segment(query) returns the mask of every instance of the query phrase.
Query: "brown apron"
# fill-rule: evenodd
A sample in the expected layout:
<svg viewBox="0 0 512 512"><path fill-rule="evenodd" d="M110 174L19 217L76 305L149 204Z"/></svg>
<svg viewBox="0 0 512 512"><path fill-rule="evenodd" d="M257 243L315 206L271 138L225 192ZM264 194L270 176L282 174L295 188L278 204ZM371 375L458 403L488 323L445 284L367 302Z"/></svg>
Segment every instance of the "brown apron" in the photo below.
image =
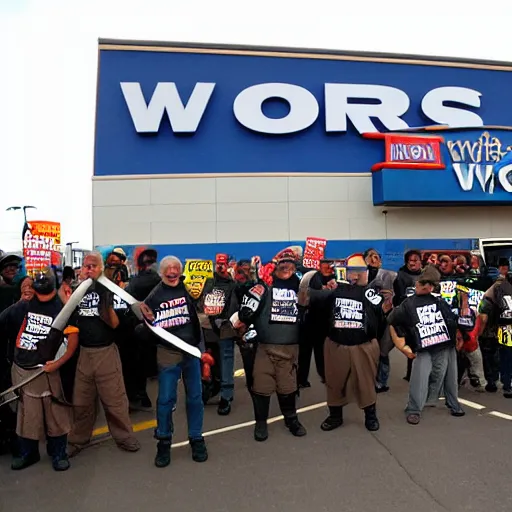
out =
<svg viewBox="0 0 512 512"><path fill-rule="evenodd" d="M72 408L65 401L59 371L50 373L44 373L20 389L20 398L18 406L16 434L21 437L34 440L44 439L46 435L50 437L58 437L70 433ZM39 370L25 370L14 364L11 372L13 384L16 385L28 378Z"/></svg>
<svg viewBox="0 0 512 512"><path fill-rule="evenodd" d="M352 346L339 345L327 337L324 347L325 369L327 396L327 402L329 406L344 406L353 401L362 409L376 403L376 395L375 384L380 353L379 345L376 339L360 345Z"/></svg>
<svg viewBox="0 0 512 512"><path fill-rule="evenodd" d="M287 345L259 344L257 348L254 365L253 374L254 378L253 391L257 394L269 396L275 392L285 395L293 393L297 391L297 368L299 345Z"/></svg>

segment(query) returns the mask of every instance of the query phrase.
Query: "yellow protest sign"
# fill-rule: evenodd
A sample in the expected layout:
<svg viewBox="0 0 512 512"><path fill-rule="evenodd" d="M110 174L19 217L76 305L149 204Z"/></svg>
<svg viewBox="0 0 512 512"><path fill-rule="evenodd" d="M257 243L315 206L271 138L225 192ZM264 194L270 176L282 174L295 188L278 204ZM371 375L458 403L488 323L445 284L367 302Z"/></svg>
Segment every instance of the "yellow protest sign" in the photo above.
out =
<svg viewBox="0 0 512 512"><path fill-rule="evenodd" d="M185 263L184 271L183 273L185 277L184 284L191 296L195 299L199 298L202 292L205 283L208 278L213 278L213 260L191 260L187 259Z"/></svg>

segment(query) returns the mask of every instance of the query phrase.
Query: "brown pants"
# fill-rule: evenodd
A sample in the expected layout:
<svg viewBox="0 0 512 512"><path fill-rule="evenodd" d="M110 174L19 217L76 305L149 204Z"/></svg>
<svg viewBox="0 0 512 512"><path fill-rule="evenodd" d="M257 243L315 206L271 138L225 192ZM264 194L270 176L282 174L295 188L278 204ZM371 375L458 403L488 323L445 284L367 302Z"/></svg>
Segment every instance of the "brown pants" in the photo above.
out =
<svg viewBox="0 0 512 512"><path fill-rule="evenodd" d="M89 443L96 419L96 400L98 395L103 406L110 433L118 445L130 445L138 443L133 435L129 412L129 404L124 383L121 363L117 346L113 344L107 347L95 348L87 348L81 347L76 373L73 397L74 413L74 422L72 430L69 436L69 443L77 445L85 445Z"/></svg>
<svg viewBox="0 0 512 512"><path fill-rule="evenodd" d="M327 338L325 342L324 349L326 380L328 406L345 406L351 401L355 401L361 409L376 403L375 379L376 379L380 350L377 340L355 346L348 346L340 345Z"/></svg>
<svg viewBox="0 0 512 512"><path fill-rule="evenodd" d="M296 378L298 355L298 345L284 345L260 344L257 348L254 365L253 376L254 379L253 388L254 393L266 396L271 396L274 392L285 395L293 393L297 391L297 376Z"/></svg>
<svg viewBox="0 0 512 512"><path fill-rule="evenodd" d="M63 395L59 371L49 374L45 373L20 389L20 399L18 405L16 434L20 437L33 440L40 440L46 437L60 437L69 433L71 426L71 407L62 403ZM13 384L17 384L29 377L38 370L25 370L14 364L11 372Z"/></svg>

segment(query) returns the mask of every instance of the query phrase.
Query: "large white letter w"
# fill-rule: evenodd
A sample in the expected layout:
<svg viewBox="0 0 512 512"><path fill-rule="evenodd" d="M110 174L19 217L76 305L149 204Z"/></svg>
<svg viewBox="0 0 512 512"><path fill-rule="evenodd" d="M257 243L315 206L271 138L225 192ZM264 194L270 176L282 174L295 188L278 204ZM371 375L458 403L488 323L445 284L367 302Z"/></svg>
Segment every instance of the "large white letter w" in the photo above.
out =
<svg viewBox="0 0 512 512"><path fill-rule="evenodd" d="M215 87L215 83L197 83L185 107L174 82L158 82L150 101L146 104L139 82L122 82L120 85L137 133L157 133L163 117L166 111L173 133L192 133L196 131Z"/></svg>

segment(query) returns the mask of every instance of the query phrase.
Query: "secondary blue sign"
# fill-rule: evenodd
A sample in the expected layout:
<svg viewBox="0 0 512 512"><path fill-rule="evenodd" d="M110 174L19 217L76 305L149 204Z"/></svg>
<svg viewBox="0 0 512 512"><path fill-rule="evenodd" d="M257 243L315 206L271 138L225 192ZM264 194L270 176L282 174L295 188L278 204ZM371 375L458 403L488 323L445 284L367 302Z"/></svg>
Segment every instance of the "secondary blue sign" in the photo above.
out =
<svg viewBox="0 0 512 512"><path fill-rule="evenodd" d="M472 70L471 64L441 65L425 62L412 65L399 58L389 58L387 62L356 61L357 57L346 60L340 55L312 55L271 52L198 50L173 48L157 48L153 51L139 51L135 48L101 45L100 51L95 144L95 176L170 174L226 173L366 173L382 156L381 144L362 138L364 133L382 133L440 124L452 127L506 125L512 117L512 104L508 99L512 87L512 66L483 66Z"/></svg>
<svg viewBox="0 0 512 512"><path fill-rule="evenodd" d="M512 129L496 129L482 127L462 130L438 130L435 136L429 136L424 133L408 135L393 133L383 135L385 147L381 154L386 153L386 161L373 165L373 201L375 205L412 204L462 204L510 204L512 200ZM425 159L426 151L425 146L432 147L432 162Z"/></svg>

